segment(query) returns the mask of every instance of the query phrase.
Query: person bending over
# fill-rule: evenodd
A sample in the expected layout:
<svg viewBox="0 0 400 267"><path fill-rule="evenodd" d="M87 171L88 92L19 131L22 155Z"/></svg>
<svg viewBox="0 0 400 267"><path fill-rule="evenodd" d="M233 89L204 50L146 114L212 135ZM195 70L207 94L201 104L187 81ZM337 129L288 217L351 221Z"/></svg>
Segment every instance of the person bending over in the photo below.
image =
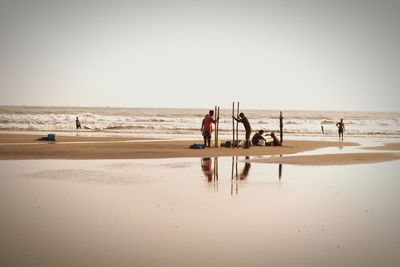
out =
<svg viewBox="0 0 400 267"><path fill-rule="evenodd" d="M245 137L246 141L244 147L246 148L250 148L250 138L251 132L252 130L249 122L247 118L244 114L245 113L240 113L238 118L232 116L234 120L235 120L242 123L244 127L246 132Z"/></svg>

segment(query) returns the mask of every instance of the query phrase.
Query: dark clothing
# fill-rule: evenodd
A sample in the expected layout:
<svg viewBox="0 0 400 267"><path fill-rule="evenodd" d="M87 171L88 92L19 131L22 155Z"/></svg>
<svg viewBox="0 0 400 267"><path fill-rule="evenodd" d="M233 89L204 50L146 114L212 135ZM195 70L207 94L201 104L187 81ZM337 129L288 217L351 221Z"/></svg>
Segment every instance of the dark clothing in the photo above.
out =
<svg viewBox="0 0 400 267"><path fill-rule="evenodd" d="M77 128L81 129L81 125L79 120L77 118L76 120L76 129L79 129Z"/></svg>
<svg viewBox="0 0 400 267"><path fill-rule="evenodd" d="M259 145L259 141L261 140L265 140L265 138L261 135L259 133L255 133L252 138L252 144L255 145Z"/></svg>
<svg viewBox="0 0 400 267"><path fill-rule="evenodd" d="M243 123L246 132L245 135L246 142L245 144L245 148L249 148L250 146L250 138L251 132L252 130L249 122L247 118L248 117L243 116L243 117L236 118L234 117L235 120L239 122Z"/></svg>
<svg viewBox="0 0 400 267"><path fill-rule="evenodd" d="M274 136L272 143L273 146L281 146L281 142L275 137Z"/></svg>

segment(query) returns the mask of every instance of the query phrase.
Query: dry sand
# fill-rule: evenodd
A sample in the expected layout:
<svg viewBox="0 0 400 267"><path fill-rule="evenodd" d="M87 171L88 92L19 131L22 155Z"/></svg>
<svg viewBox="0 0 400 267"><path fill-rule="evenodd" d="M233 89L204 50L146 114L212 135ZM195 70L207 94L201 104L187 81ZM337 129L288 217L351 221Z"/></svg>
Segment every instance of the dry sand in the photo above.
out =
<svg viewBox="0 0 400 267"><path fill-rule="evenodd" d="M122 159L168 158L189 157L245 156L282 155L293 154L306 151L329 147L336 147L357 146L358 143L329 141L309 141L291 140L285 141L284 147L258 147L254 146L249 149L240 149L225 148L189 149L189 146L194 143L201 143L200 140L191 141L165 140L145 140L136 138L118 137L90 137L68 136L57 136L57 142L36 141L40 136L35 135L15 134L0 134L0 159ZM279 163L307 165L335 165L379 162L399 159L399 153L362 153L318 155L307 156L301 155L293 157L273 158L260 159L257 161L268 163ZM383 148L386 150L399 148L399 144L388 144Z"/></svg>

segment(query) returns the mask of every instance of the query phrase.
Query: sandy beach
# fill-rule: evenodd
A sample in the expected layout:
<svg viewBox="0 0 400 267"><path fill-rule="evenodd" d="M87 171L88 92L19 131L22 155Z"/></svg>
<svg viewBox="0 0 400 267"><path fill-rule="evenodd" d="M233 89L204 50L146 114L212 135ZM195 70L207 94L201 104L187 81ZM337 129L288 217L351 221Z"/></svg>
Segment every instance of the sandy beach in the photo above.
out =
<svg viewBox="0 0 400 267"><path fill-rule="evenodd" d="M287 140L282 147L262 147L254 146L249 149L238 148L234 149L221 147L217 148L213 147L205 149L189 149L190 144L202 142L198 140L157 140L122 137L57 136L57 142L37 141L40 136L34 135L10 134L0 134L0 159L123 159L170 158L193 157L251 156L278 155L289 155L312 150L331 147L342 148L359 145L353 142L319 141ZM380 162L400 159L399 153L393 153L399 150L399 144L386 144L381 148L372 148L376 149L392 150L392 153L387 152L373 153L360 151L360 153L342 154L338 152L327 155L317 155L307 156L303 155L280 158L259 159L258 162L273 163L281 163L307 165L331 165L354 164Z"/></svg>

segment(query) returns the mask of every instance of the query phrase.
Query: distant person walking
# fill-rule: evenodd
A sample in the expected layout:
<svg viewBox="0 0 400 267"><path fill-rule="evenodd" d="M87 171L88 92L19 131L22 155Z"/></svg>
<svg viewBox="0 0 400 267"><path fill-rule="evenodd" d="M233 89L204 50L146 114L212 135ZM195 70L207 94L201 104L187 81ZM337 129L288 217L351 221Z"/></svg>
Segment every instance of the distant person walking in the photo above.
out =
<svg viewBox="0 0 400 267"><path fill-rule="evenodd" d="M321 125L321 130L323 136L324 134L324 129L323 125Z"/></svg>
<svg viewBox="0 0 400 267"><path fill-rule="evenodd" d="M339 140L340 142L340 137L343 142L343 134L345 130L345 126L343 120L344 119L340 119L340 122L337 122L336 125L338 128Z"/></svg>
<svg viewBox="0 0 400 267"><path fill-rule="evenodd" d="M252 130L249 122L247 118L244 114L245 113L240 113L238 118L232 116L235 121L243 123L243 125L245 129L246 133L245 136L246 142L244 146L245 148L249 148L250 146L250 138L251 132Z"/></svg>
<svg viewBox="0 0 400 267"><path fill-rule="evenodd" d="M212 127L212 123L216 124L216 121L213 116L214 116L214 111L210 109L209 114L206 115L202 122L201 129L204 141L204 145L206 148L206 146L210 147L211 141L211 134L213 129Z"/></svg>
<svg viewBox="0 0 400 267"><path fill-rule="evenodd" d="M76 117L76 127L77 131L79 129L81 129L81 124L78 117Z"/></svg>

